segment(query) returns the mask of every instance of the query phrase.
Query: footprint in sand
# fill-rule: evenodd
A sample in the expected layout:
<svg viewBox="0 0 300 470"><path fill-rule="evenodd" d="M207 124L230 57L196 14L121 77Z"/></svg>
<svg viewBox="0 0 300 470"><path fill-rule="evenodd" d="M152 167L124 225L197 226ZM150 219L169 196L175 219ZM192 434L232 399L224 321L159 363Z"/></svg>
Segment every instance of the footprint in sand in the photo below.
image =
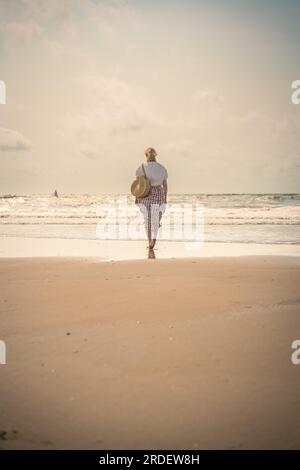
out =
<svg viewBox="0 0 300 470"><path fill-rule="evenodd" d="M19 435L17 430L7 431L1 430L0 433L0 440L6 441L7 440L17 440Z"/></svg>

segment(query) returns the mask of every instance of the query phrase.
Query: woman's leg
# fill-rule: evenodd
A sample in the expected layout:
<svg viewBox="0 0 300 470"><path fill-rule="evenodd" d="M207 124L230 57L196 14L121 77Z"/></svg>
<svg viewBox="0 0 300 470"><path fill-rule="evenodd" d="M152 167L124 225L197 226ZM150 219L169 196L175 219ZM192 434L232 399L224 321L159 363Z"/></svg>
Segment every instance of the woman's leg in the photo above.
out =
<svg viewBox="0 0 300 470"><path fill-rule="evenodd" d="M152 249L154 248L156 242L156 238L153 238L149 244L149 248Z"/></svg>
<svg viewBox="0 0 300 470"><path fill-rule="evenodd" d="M165 202L161 202L165 199L163 195L158 195L155 201L151 203L151 207L150 214L151 212L150 226L150 230L152 237L151 243L150 243L148 248L153 249L156 243L157 235L160 225L161 227L161 222L162 216L166 208L166 206Z"/></svg>
<svg viewBox="0 0 300 470"><path fill-rule="evenodd" d="M145 207L145 225L146 233L148 240L148 247L151 247L152 236L152 232L151 215L151 210L147 207Z"/></svg>
<svg viewBox="0 0 300 470"><path fill-rule="evenodd" d="M149 247L151 247L152 239L151 221L151 216L149 216L148 219L147 230L147 234L149 245Z"/></svg>
<svg viewBox="0 0 300 470"><path fill-rule="evenodd" d="M156 202L152 204L151 211L151 218L152 238L152 242L150 246L152 248L154 248L156 241L159 228L160 224L161 214L159 208L159 204Z"/></svg>
<svg viewBox="0 0 300 470"><path fill-rule="evenodd" d="M162 213L160 210L159 215L159 227L161 227L161 223Z"/></svg>
<svg viewBox="0 0 300 470"><path fill-rule="evenodd" d="M152 239L151 228L151 211L150 211L147 203L145 202L147 201L139 202L138 200L138 205L140 209L144 219L144 224L146 236L148 240L148 245L149 247Z"/></svg>

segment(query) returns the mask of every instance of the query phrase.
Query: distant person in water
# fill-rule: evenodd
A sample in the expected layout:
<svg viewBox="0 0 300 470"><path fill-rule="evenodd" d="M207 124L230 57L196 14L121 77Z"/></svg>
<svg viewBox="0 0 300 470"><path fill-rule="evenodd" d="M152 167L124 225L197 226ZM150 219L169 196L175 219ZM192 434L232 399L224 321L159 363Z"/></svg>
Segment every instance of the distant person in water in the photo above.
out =
<svg viewBox="0 0 300 470"><path fill-rule="evenodd" d="M146 176L150 182L150 192L145 198L136 198L135 202L139 207L144 216L146 232L149 244L148 246L150 250L153 250L156 242L157 234L160 224L162 215L165 211L167 200L167 195L168 189L167 184L168 172L164 166L157 162L157 154L154 148L150 147L145 150L145 154L147 162L143 164ZM142 164L136 171L136 176L143 176L144 174Z"/></svg>

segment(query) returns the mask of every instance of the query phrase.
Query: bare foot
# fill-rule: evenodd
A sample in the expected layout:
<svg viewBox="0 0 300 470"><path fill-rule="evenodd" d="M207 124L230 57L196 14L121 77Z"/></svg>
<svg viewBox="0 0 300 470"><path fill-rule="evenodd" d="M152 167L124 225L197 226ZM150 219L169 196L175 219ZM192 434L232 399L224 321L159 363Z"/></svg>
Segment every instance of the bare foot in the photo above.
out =
<svg viewBox="0 0 300 470"><path fill-rule="evenodd" d="M153 249L149 249L148 252L148 259L155 259L156 257L155 258L155 253Z"/></svg>

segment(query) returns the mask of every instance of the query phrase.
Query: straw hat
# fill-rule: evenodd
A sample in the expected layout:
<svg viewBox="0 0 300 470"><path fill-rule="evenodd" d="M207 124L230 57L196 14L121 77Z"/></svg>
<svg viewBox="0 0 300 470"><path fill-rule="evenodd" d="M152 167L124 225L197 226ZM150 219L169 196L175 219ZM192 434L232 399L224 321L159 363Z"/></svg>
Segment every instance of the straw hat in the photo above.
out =
<svg viewBox="0 0 300 470"><path fill-rule="evenodd" d="M138 198L142 198L148 195L150 190L150 181L144 176L137 176L136 180L132 183L131 187L131 191L132 195Z"/></svg>

